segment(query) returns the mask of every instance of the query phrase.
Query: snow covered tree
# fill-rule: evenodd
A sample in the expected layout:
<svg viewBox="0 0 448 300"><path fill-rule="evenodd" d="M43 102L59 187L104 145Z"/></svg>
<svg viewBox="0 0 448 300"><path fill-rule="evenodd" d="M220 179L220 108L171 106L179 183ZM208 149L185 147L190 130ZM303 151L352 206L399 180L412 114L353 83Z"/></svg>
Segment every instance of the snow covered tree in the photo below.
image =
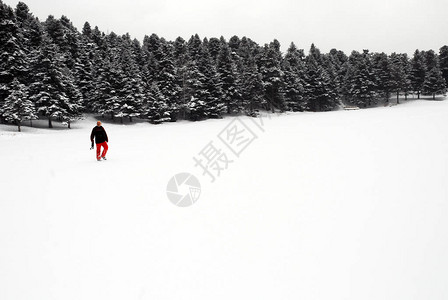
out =
<svg viewBox="0 0 448 300"><path fill-rule="evenodd" d="M187 43L187 47L189 55L189 56L191 59L196 60L199 58L199 54L202 43L202 42L198 34L196 34L192 36L191 37Z"/></svg>
<svg viewBox="0 0 448 300"><path fill-rule="evenodd" d="M24 84L27 80L29 67L25 51L25 42L20 32L14 12L10 7L0 2L0 107L3 102L14 90L13 82L15 78ZM5 120L0 116L2 122Z"/></svg>
<svg viewBox="0 0 448 300"><path fill-rule="evenodd" d="M47 117L49 122L49 128L52 128L52 119L57 119L63 121L69 122L81 116L82 102L82 95L73 83L74 79L68 68L64 64L63 59L59 53L58 47L52 43L50 38L44 34L42 42L42 47L39 52L34 50L32 67L33 71L33 82L30 87L30 97L34 102L36 106L38 114Z"/></svg>
<svg viewBox="0 0 448 300"><path fill-rule="evenodd" d="M393 53L390 57L390 82L391 82L390 86L392 91L395 91L396 94L397 104L399 104L399 97L400 93L404 93L407 98L408 93L411 89L411 82L409 78L409 62L408 58L406 54L399 54Z"/></svg>
<svg viewBox="0 0 448 300"><path fill-rule="evenodd" d="M426 69L424 57L423 53L418 50L416 50L410 63L410 75L411 87L414 92L418 94L418 99L420 99L420 95L423 89L426 73Z"/></svg>
<svg viewBox="0 0 448 300"><path fill-rule="evenodd" d="M145 60L143 51L140 43L138 39L133 38L131 48L132 56L139 70L139 75L142 77L145 71L144 64L145 66Z"/></svg>
<svg viewBox="0 0 448 300"><path fill-rule="evenodd" d="M94 68L92 73L94 80L94 89L91 95L93 101L87 101L88 109L94 112L103 115L111 114L111 118L114 118L113 109L109 104L115 101L111 101L111 99L116 99L117 95L117 91L113 88L115 78L113 76L112 72L112 68L110 60L103 58L101 53L99 52L94 54L93 61Z"/></svg>
<svg viewBox="0 0 448 300"><path fill-rule="evenodd" d="M229 114L233 113L237 113L241 111L240 102L241 97L241 93L238 87L236 67L231 58L230 50L227 44L224 44L221 48L218 58L217 72L218 72L221 83L222 81L223 100L226 106L227 112Z"/></svg>
<svg viewBox="0 0 448 300"><path fill-rule="evenodd" d="M214 62L216 63L218 59L218 57L221 51L221 47L222 45L221 41L217 38L210 38L210 39L208 42L208 49L211 57Z"/></svg>
<svg viewBox="0 0 448 300"><path fill-rule="evenodd" d="M251 58L248 62L243 75L243 84L242 99L246 105L244 109L247 115L255 117L260 109L266 107L267 105L265 97L264 98L265 92L262 77L259 71L254 58Z"/></svg>
<svg viewBox="0 0 448 300"><path fill-rule="evenodd" d="M330 77L325 69L319 64L319 60L322 61L316 54L312 46L310 53L306 58L306 66L304 91L306 100L306 109L314 112L331 110L335 108L338 103L338 96L335 88L331 83Z"/></svg>
<svg viewBox="0 0 448 300"><path fill-rule="evenodd" d="M55 18L54 16L50 15L44 23L44 27L46 32L49 36L54 44L58 46L59 55L61 56L61 60L71 69L73 68L74 64L74 58L77 46L72 44L77 42L73 36L77 33L73 32L75 30L66 17L61 18L60 20ZM71 26L71 29L66 28Z"/></svg>
<svg viewBox="0 0 448 300"><path fill-rule="evenodd" d="M143 40L143 46L142 44L144 62L145 62L144 68L145 72L143 75L144 77L143 79L147 86L147 87L151 86L153 82L157 81L157 75L159 68L159 63L162 58L163 54L161 47L162 42L160 38L155 34L150 35L152 36L145 36Z"/></svg>
<svg viewBox="0 0 448 300"><path fill-rule="evenodd" d="M292 42L282 63L282 69L284 74L284 78L285 86L284 88L286 105L290 110L295 111L303 111L305 108L305 103L303 98L304 92L304 58L303 51L297 49L294 43Z"/></svg>
<svg viewBox="0 0 448 300"><path fill-rule="evenodd" d="M445 81L444 81L442 73L438 67L433 68L427 72L423 86L422 94L425 95L432 95L434 100L436 95L437 94L442 94L446 93L446 88Z"/></svg>
<svg viewBox="0 0 448 300"><path fill-rule="evenodd" d="M347 65L348 57L343 51L332 48L329 53L326 60L331 66L333 70L331 76L333 83L334 84L338 94L338 97L341 98L343 94L343 85L344 79L347 69Z"/></svg>
<svg viewBox="0 0 448 300"><path fill-rule="evenodd" d="M81 35L80 34L69 19L65 16L62 16L60 20L64 33L64 48L66 48L66 56L65 54L66 59L65 64L69 67L72 72L76 61L79 57L80 39Z"/></svg>
<svg viewBox="0 0 448 300"><path fill-rule="evenodd" d="M425 78L423 83L422 94L425 95L432 95L434 100L436 94L442 94L446 92L446 84L441 70L440 69L439 61L437 55L431 50L425 53L426 70Z"/></svg>
<svg viewBox="0 0 448 300"><path fill-rule="evenodd" d="M118 73L119 82L118 80L117 90L119 98L119 105L115 111L115 116L120 118L123 123L123 117L129 118L131 122L134 117L139 117L144 96L143 91L143 82L140 73L139 67L138 67L132 52L132 42L129 35L125 35L120 39L121 43L119 47L120 52L117 62L119 66Z"/></svg>
<svg viewBox="0 0 448 300"><path fill-rule="evenodd" d="M282 112L286 110L286 105L283 92L284 84L284 80L283 78L284 74L281 68L281 63L282 59L280 51L280 46L279 41L275 40L268 45L265 45L263 53L260 57L260 72L262 76L263 82L265 89L265 96L268 105L267 109L270 109L273 113L277 108Z"/></svg>
<svg viewBox="0 0 448 300"><path fill-rule="evenodd" d="M376 103L378 95L373 71L371 66L369 50L364 50L363 54L356 51L353 51L349 58L347 73L345 79L345 87L346 99L351 103L363 107L368 107Z"/></svg>
<svg viewBox="0 0 448 300"><path fill-rule="evenodd" d="M176 67L179 68L183 67L186 64L187 60L187 46L185 40L181 37L179 37L174 41L173 46L173 56L175 63Z"/></svg>
<svg viewBox="0 0 448 300"><path fill-rule="evenodd" d="M28 6L24 2L19 2L16 7L15 12L18 26L24 39L25 48L25 52L29 54L32 50L40 46L42 39L43 29L42 25L37 18L33 16L29 10Z"/></svg>
<svg viewBox="0 0 448 300"><path fill-rule="evenodd" d="M179 106L181 101L181 88L179 85L178 78L176 72L176 68L173 56L173 50L172 45L166 43L162 44L160 49L162 54L159 61L157 73L154 79L158 82L158 86L160 87L160 90L167 102L168 107L170 107L170 111L171 121L176 121L178 114L180 110Z"/></svg>
<svg viewBox="0 0 448 300"><path fill-rule="evenodd" d="M372 56L372 68L374 76L375 84L377 87L377 91L381 97L385 100L385 103L389 103L389 101L393 87L392 85L391 70L391 64L388 55L383 52L381 53L374 53Z"/></svg>
<svg viewBox="0 0 448 300"><path fill-rule="evenodd" d="M159 60L160 58L161 53L160 49L161 45L161 40L158 35L153 33L149 36L145 36L143 42L143 49L148 52L154 55L156 55L156 60Z"/></svg>
<svg viewBox="0 0 448 300"><path fill-rule="evenodd" d="M170 117L171 112L169 106L168 108L167 102L160 90L157 83L152 83L144 100L143 104L142 115L146 117L151 123L155 124L159 124L165 122L171 121L171 115Z"/></svg>
<svg viewBox="0 0 448 300"><path fill-rule="evenodd" d="M92 104L93 111L104 115L110 115L112 119L119 118L123 123L123 118L132 118L139 115L143 93L140 81L139 70L132 58L131 42L129 36L119 37L112 31L105 39L104 49L100 49L94 56L94 62L95 68L93 72L95 80L95 90L93 94L94 100Z"/></svg>
<svg viewBox="0 0 448 300"><path fill-rule="evenodd" d="M237 53L239 52L239 49L241 42L240 38L238 36L234 35L229 40L228 44L231 51Z"/></svg>
<svg viewBox="0 0 448 300"><path fill-rule="evenodd" d="M92 30L91 26L89 22L85 22L83 26L82 33L82 35L88 39L91 39L92 37Z"/></svg>
<svg viewBox="0 0 448 300"><path fill-rule="evenodd" d="M205 80L205 76L198 70L197 64L195 60L191 60L187 66L186 77L186 94L189 98L186 106L189 117L190 120L195 121L201 120L207 117L207 101L210 95L204 84Z"/></svg>
<svg viewBox="0 0 448 300"><path fill-rule="evenodd" d="M0 78L0 88L3 90L5 89L4 85L12 82L17 77L23 76L26 71L25 64L26 66L25 56L23 49L23 41L19 34L19 30L13 10L8 6L0 2L0 71L1 69ZM0 101L8 96L7 91L2 91L3 99L0 95Z"/></svg>
<svg viewBox="0 0 448 300"><path fill-rule="evenodd" d="M244 66L248 66L252 61L255 57L255 49L259 46L250 39L246 37L243 37L240 42L238 46L238 50L237 53L239 57L240 57L242 61Z"/></svg>
<svg viewBox="0 0 448 300"><path fill-rule="evenodd" d="M30 120L37 119L37 115L35 110L34 103L28 99L27 90L26 86L22 84L16 79L14 79L11 85L12 89L9 95L5 100L3 104L0 108L0 113L5 120L14 124L18 125L18 131L21 132L21 122L25 120Z"/></svg>
<svg viewBox="0 0 448 300"><path fill-rule="evenodd" d="M448 87L448 46L446 45L442 47L441 47L439 51L439 61L440 69L445 80L445 83Z"/></svg>
<svg viewBox="0 0 448 300"><path fill-rule="evenodd" d="M200 49L199 53L199 57L197 63L198 70L203 76L201 80L202 87L204 90L203 96L203 100L206 104L205 109L205 114L207 118L221 118L226 109L223 99L222 83L218 74L213 60L209 53L208 46L206 43L203 43Z"/></svg>
<svg viewBox="0 0 448 300"><path fill-rule="evenodd" d="M75 62L73 73L75 78L75 82L81 93L84 100L84 106L87 111L93 111L93 105L95 86L95 81L93 73L94 71L94 60L93 60L95 48L94 43L89 40L87 36L83 35L81 39L79 50L79 55Z"/></svg>

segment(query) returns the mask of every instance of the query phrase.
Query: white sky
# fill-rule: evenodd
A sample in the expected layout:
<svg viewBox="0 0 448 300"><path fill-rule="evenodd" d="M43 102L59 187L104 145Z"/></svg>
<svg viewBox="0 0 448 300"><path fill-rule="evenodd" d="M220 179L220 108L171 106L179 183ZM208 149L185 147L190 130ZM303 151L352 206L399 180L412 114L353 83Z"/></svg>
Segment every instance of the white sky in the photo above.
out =
<svg viewBox="0 0 448 300"><path fill-rule="evenodd" d="M318 1L290 0L228 0L222 1L206 0L66 0L23 0L29 7L33 14L43 21L50 13L58 18L62 15L67 16L80 31L85 21L105 32L113 31L119 35L127 33L140 40L146 35L154 33L171 41L180 36L187 40L193 34L197 33L202 37L218 37L222 35L227 39L234 35L249 37L261 45L278 38L284 52L292 41L300 48L307 50L312 42L325 53L332 48L341 49L348 54L353 50L367 49L377 52L405 52L412 54L416 48L421 50L430 49L438 50L441 46L448 44L448 0L376 0L372 1L354 0L322 0ZM18 0L2 0L7 4L15 7Z"/></svg>

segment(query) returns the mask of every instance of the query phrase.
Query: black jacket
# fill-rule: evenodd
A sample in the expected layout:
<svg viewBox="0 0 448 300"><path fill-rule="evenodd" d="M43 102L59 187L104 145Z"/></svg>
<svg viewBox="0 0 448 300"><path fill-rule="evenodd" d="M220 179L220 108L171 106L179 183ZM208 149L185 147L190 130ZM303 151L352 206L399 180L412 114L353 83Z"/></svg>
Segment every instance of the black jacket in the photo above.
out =
<svg viewBox="0 0 448 300"><path fill-rule="evenodd" d="M98 144L105 142L105 141L108 142L108 137L106 133L106 132L102 126L97 126L93 128L92 131L92 132L90 137L92 144L95 137L95 143Z"/></svg>

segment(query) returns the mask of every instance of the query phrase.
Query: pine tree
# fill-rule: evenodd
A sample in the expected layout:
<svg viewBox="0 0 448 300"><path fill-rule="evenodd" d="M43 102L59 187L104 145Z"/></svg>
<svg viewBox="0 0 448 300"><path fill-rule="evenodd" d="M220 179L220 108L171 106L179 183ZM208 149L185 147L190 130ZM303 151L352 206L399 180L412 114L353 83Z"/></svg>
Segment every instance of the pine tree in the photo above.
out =
<svg viewBox="0 0 448 300"><path fill-rule="evenodd" d="M374 53L372 56L372 68L374 76L375 84L377 87L377 91L381 97L385 100L385 103L389 103L390 96L393 89L392 83L391 72L391 64L388 55L384 53Z"/></svg>
<svg viewBox="0 0 448 300"><path fill-rule="evenodd" d="M442 73L438 67L434 67L427 72L423 86L422 94L425 95L432 95L434 100L435 100L436 93L437 94L442 94L446 93L446 86Z"/></svg>
<svg viewBox="0 0 448 300"><path fill-rule="evenodd" d="M94 89L91 95L92 101L88 108L93 112L103 115L111 114L111 118L114 118L113 110L108 104L111 102L110 99L115 99L117 93L112 84L114 79L112 72L112 68L111 63L108 59L103 58L100 52L94 54L93 61L94 69L92 73L94 80Z"/></svg>
<svg viewBox="0 0 448 300"><path fill-rule="evenodd" d="M60 120L66 123L69 129L71 128L71 122L83 118L82 115L84 105L83 101L84 101L82 94L76 85L75 80L73 76L68 68L62 71L65 73L62 78L61 83L63 92L67 97L66 101L61 101L61 107L65 110L66 114L60 116Z"/></svg>
<svg viewBox="0 0 448 300"><path fill-rule="evenodd" d="M84 100L84 106L87 111L93 111L93 104L95 87L94 83L95 81L93 76L94 68L93 60L95 48L94 43L90 41L86 35L83 35L80 41L79 53L79 57L76 59L73 72L75 78L75 82L81 93Z"/></svg>
<svg viewBox="0 0 448 300"><path fill-rule="evenodd" d="M167 102L160 90L157 83L152 83L144 100L143 104L142 115L146 117L151 123L155 124L159 124L163 122L171 121L170 113L171 114L170 110L166 103Z"/></svg>
<svg viewBox="0 0 448 300"><path fill-rule="evenodd" d="M181 88L179 85L175 64L173 56L173 49L171 44L163 43L160 50L162 53L158 66L158 70L155 79L158 83L161 92L166 100L168 101L167 104L170 108L171 114L170 112L171 121L176 121L180 110L179 106L181 102Z"/></svg>
<svg viewBox="0 0 448 300"><path fill-rule="evenodd" d="M316 52L313 52L313 47L306 59L305 86L306 109L314 112L331 110L335 108L338 103L338 97L334 86L332 86L330 77L327 72L318 62L323 60L316 56Z"/></svg>
<svg viewBox="0 0 448 300"><path fill-rule="evenodd" d="M157 76L159 68L159 63L163 56L163 53L161 47L161 40L155 33L150 36L145 36L143 42L142 49L143 47L143 56L145 64L144 68L146 72L145 73L143 78L145 82L148 87L153 83L157 81Z"/></svg>
<svg viewBox="0 0 448 300"><path fill-rule="evenodd" d="M378 89L375 83L375 79L370 60L370 55L368 51L364 49L363 55L356 51L353 51L349 58L347 73L345 79L345 88L346 98L349 102L362 107L367 107L377 103Z"/></svg>
<svg viewBox="0 0 448 300"><path fill-rule="evenodd" d="M5 100L3 104L0 108L0 113L4 119L8 122L15 123L18 127L18 131L21 132L21 122L25 120L30 120L37 119L35 108L33 102L28 99L27 90L26 86L22 84L15 78L12 83L12 89L9 95Z"/></svg>
<svg viewBox="0 0 448 300"><path fill-rule="evenodd" d="M246 37L243 37L240 42L239 44L237 53L239 57L240 57L242 61L244 66L248 66L251 63L255 56L255 51L257 47L260 47L250 39Z"/></svg>
<svg viewBox="0 0 448 300"><path fill-rule="evenodd" d="M231 37L228 43L229 47L232 53L233 52L238 53L241 42L240 38L237 36L235 35Z"/></svg>
<svg viewBox="0 0 448 300"><path fill-rule="evenodd" d="M132 52L132 42L129 35L125 35L120 39L121 45L119 46L120 52L118 60L120 74L119 75L120 81L117 90L120 101L120 105L115 114L121 118L121 122L123 122L123 117L128 117L131 123L134 117L139 117L144 96L143 91L143 82L140 76L140 72Z"/></svg>
<svg viewBox="0 0 448 300"><path fill-rule="evenodd" d="M259 71L254 58L250 59L243 75L243 88L242 97L246 106L244 109L247 115L252 116L257 116L259 109L263 108L267 106L266 100L264 96L265 92L262 77Z"/></svg>
<svg viewBox="0 0 448 300"><path fill-rule="evenodd" d="M64 63L57 46L53 44L48 36L44 35L40 51L34 51L33 56L33 82L30 87L30 97L34 102L39 114L48 118L49 124L49 128L52 128L52 119L57 119L63 121L69 122L81 116L82 102L82 97L77 87L73 85L74 79L69 70Z"/></svg>
<svg viewBox="0 0 448 300"><path fill-rule="evenodd" d="M448 87L448 46L446 45L442 47L441 47L439 51L439 63L442 74L445 80L445 83Z"/></svg>
<svg viewBox="0 0 448 300"><path fill-rule="evenodd" d="M43 29L41 24L38 19L33 16L30 12L28 7L24 2L19 2L16 7L15 14L16 14L17 24L24 39L25 52L28 54L34 49L40 46L42 39Z"/></svg>
<svg viewBox="0 0 448 300"><path fill-rule="evenodd" d="M241 97L241 93L238 89L238 87L236 67L231 58L230 50L227 44L224 44L221 48L218 59L217 69L219 76L221 83L222 81L223 100L225 104L226 108L228 114L241 112L241 106L239 105Z"/></svg>
<svg viewBox="0 0 448 300"><path fill-rule="evenodd" d="M132 41L131 50L132 56L136 64L139 71L139 76L141 76L143 81L143 77L145 70L145 63L144 54L140 43L138 39L133 39Z"/></svg>
<svg viewBox="0 0 448 300"><path fill-rule="evenodd" d="M66 64L72 72L75 64L79 56L80 42L81 34L77 30L72 23L66 16L62 16L60 20L62 26L64 31L64 48L67 48L65 65Z"/></svg>
<svg viewBox="0 0 448 300"><path fill-rule="evenodd" d="M284 74L284 79L285 85L284 89L285 93L286 104L288 108L293 111L303 111L305 108L305 104L303 96L304 94L304 76L303 51L299 51L296 47L292 42L282 63L282 70Z"/></svg>
<svg viewBox="0 0 448 300"><path fill-rule="evenodd" d="M426 70L425 78L423 83L422 94L425 95L432 95L434 100L436 94L441 94L446 92L446 84L441 70L440 69L439 61L437 55L431 50L425 53L425 62Z"/></svg>
<svg viewBox="0 0 448 300"><path fill-rule="evenodd" d="M68 46L65 39L64 34L65 36L65 31L63 26L60 20L56 19L53 15L49 15L44 24L46 33L48 34L51 39L58 47L58 49L62 52L68 52Z"/></svg>
<svg viewBox="0 0 448 300"><path fill-rule="evenodd" d="M155 58L157 61L160 60L160 57L162 54L160 50L161 44L161 40L158 36L158 35L153 33L149 36L145 36L143 42L143 47L144 51L146 51L156 56Z"/></svg>
<svg viewBox="0 0 448 300"><path fill-rule="evenodd" d="M187 62L187 47L186 43L184 39L180 37L179 37L174 41L173 46L173 55L175 63L176 68L179 69L183 67L184 67Z"/></svg>
<svg viewBox="0 0 448 300"><path fill-rule="evenodd" d="M423 89L423 87L426 75L426 69L425 64L424 57L423 53L418 50L416 50L410 63L410 75L411 87L414 92L418 94L418 99L420 99L420 95Z"/></svg>
<svg viewBox="0 0 448 300"><path fill-rule="evenodd" d="M128 77L124 71L122 61L124 56L129 56L128 50L123 56L124 43L122 38L111 32L105 39L104 50L100 49L99 53L95 56L96 64L96 69L94 72L94 77L96 80L95 87L93 110L104 115L110 115L112 119L119 118L123 123L123 118L128 117L135 106L129 105L128 100L132 103L132 99L127 99L127 95L126 90L128 81Z"/></svg>
<svg viewBox="0 0 448 300"><path fill-rule="evenodd" d="M199 52L199 58L197 62L198 71L203 75L202 80L202 86L205 91L203 94L203 99L206 103L205 110L205 114L207 118L221 118L226 109L224 104L223 99L222 83L216 69L214 62L209 53L208 47L207 43L203 43Z"/></svg>
<svg viewBox="0 0 448 300"><path fill-rule="evenodd" d="M6 99L12 90L11 84L15 78L17 78L24 82L28 69L27 62L24 51L24 42L19 32L19 30L13 10L8 6L0 2L0 103Z"/></svg>
<svg viewBox="0 0 448 300"><path fill-rule="evenodd" d="M283 92L284 84L284 74L281 68L281 63L282 59L280 51L280 45L276 39L269 45L265 45L263 53L260 58L260 72L262 76L265 89L265 97L267 100L268 107L266 108L274 112L275 108L280 110L282 112L286 110L286 105Z"/></svg>
<svg viewBox="0 0 448 300"><path fill-rule="evenodd" d="M411 82L409 78L409 62L406 54L399 54L393 53L390 58L391 66L390 70L391 82L391 89L396 92L397 105L399 102L399 97L400 93L404 93L407 98L408 91L411 89Z"/></svg>
<svg viewBox="0 0 448 300"><path fill-rule="evenodd" d="M207 118L207 101L210 95L204 84L205 80L205 76L200 72L198 68L195 60L191 60L187 66L186 79L186 94L189 99L186 106L189 117L190 120L195 121L201 120Z"/></svg>
<svg viewBox="0 0 448 300"><path fill-rule="evenodd" d="M343 94L343 84L347 69L347 65L348 57L343 51L335 49L331 49L328 55L328 59L331 63L331 65L334 70L334 74L332 76L332 81L333 81L337 91L338 97L341 98Z"/></svg>
<svg viewBox="0 0 448 300"><path fill-rule="evenodd" d="M92 37L92 29L89 23L90 22L85 22L83 26L82 33L83 36L90 40Z"/></svg>
<svg viewBox="0 0 448 300"><path fill-rule="evenodd" d="M198 34L194 34L196 35L191 36L187 44L187 48L188 50L189 56L191 59L196 60L199 58L199 54L202 43L202 42Z"/></svg>
<svg viewBox="0 0 448 300"><path fill-rule="evenodd" d="M186 104L189 99L185 92L185 88L187 65L190 59L188 55L188 51L187 47L186 42L183 38L179 37L173 43L173 56L176 78L175 76L175 81L178 88L178 96L177 103L179 112L179 116L185 119L187 112Z"/></svg>
<svg viewBox="0 0 448 300"><path fill-rule="evenodd" d="M220 40L216 38L210 38L208 45L209 52L212 59L215 63L216 64L219 55L221 51L221 45L222 45Z"/></svg>

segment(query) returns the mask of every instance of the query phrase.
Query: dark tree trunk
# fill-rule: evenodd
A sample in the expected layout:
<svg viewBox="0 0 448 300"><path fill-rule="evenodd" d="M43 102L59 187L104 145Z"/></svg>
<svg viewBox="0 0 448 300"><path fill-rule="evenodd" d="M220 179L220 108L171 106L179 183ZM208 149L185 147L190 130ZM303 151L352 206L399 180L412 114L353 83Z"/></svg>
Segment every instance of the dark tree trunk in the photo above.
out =
<svg viewBox="0 0 448 300"><path fill-rule="evenodd" d="M120 120L121 124L123 124L123 117L121 117Z"/></svg>
<svg viewBox="0 0 448 300"><path fill-rule="evenodd" d="M418 99L420 99L420 91L418 91L417 96L418 94Z"/></svg>
<svg viewBox="0 0 448 300"><path fill-rule="evenodd" d="M399 93L397 90L397 104L400 104L399 99Z"/></svg>
<svg viewBox="0 0 448 300"><path fill-rule="evenodd" d="M48 120L48 124L49 128L53 128L52 121L51 122L51 117L49 117Z"/></svg>
<svg viewBox="0 0 448 300"><path fill-rule="evenodd" d="M130 115L129 119L132 124L132 117Z"/></svg>
<svg viewBox="0 0 448 300"><path fill-rule="evenodd" d="M435 100L435 95L437 94L433 93L433 100Z"/></svg>
<svg viewBox="0 0 448 300"><path fill-rule="evenodd" d="M17 123L18 128L18 132L21 132L21 125L19 121Z"/></svg>
<svg viewBox="0 0 448 300"><path fill-rule="evenodd" d="M71 123L72 122L68 121L68 129L71 129Z"/></svg>

